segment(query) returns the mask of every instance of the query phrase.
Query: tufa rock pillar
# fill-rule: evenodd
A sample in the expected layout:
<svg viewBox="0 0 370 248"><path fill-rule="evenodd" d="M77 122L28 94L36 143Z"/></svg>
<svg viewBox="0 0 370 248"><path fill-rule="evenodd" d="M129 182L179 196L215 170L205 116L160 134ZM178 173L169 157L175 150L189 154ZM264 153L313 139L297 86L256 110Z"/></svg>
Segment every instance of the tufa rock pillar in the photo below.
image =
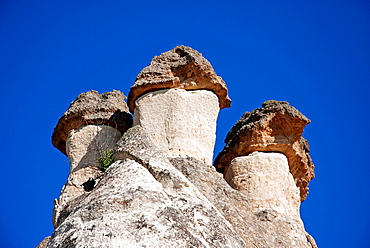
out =
<svg viewBox="0 0 370 248"><path fill-rule="evenodd" d="M130 90L128 98L128 104L130 111L134 113L134 125L140 125L145 128L159 149L170 157L187 156L194 157L210 164L212 163L213 152L215 140L216 124L219 110L231 106L226 85L222 78L217 76L211 65L200 53L189 47L183 46L178 46L171 50L153 58L149 66L143 69L139 74Z"/></svg>
<svg viewBox="0 0 370 248"><path fill-rule="evenodd" d="M107 155L111 156L116 143L121 137L124 132L132 125L132 118L124 101L125 97L122 92L116 91L104 93L99 95L95 90L80 94L71 104L69 108L64 115L60 118L52 136L52 144L70 159L70 172L66 183L62 189L59 199L55 200L52 221L55 228L65 219L73 201L86 192L90 191L98 181L104 170L98 160Z"/></svg>
<svg viewBox="0 0 370 248"><path fill-rule="evenodd" d="M287 102L270 100L263 103L262 108L258 108L250 112L246 112L228 133L225 139L226 144L223 150L217 156L214 164L218 171L226 175L233 159L237 157L248 155L255 151L266 152L276 152L284 154L288 158L289 170L293 177L296 185L300 191L300 198L303 203L308 193L308 182L314 178L314 166L311 158L309 154L309 148L307 140L302 137L304 127L311 121Z"/></svg>
<svg viewBox="0 0 370 248"><path fill-rule="evenodd" d="M250 205L250 211L254 213L262 220L270 221L276 218L283 220L281 227L289 223L295 223L295 227L289 230L287 235L292 237L291 241L296 244L306 244L309 236L306 232L299 213L300 202L305 200L308 193L308 183L314 176L314 166L310 157L307 141L301 136L305 126L311 121L288 103L271 100L263 103L261 108L245 113L229 132L225 140L226 145L216 158L215 165L218 171L223 172L225 180L234 188L246 196ZM306 245L297 245L296 247L306 247Z"/></svg>
<svg viewBox="0 0 370 248"><path fill-rule="evenodd" d="M215 134L216 119L220 109L230 106L226 85L200 53L188 47L179 46L154 58L149 66L142 70L130 90L127 108L122 92L115 91L102 94L92 91L80 95L58 122L53 134L53 145L69 157L71 170L60 197L55 203L53 221L55 228L52 236L44 239L39 246L52 248L63 247L284 247L317 248L314 239L306 232L299 214L300 202L306 198L309 181L314 177L313 166L309 153L307 141L301 137L304 128L310 121L287 102L267 101L260 108L244 114L227 135L225 147L216 158L214 167L211 163ZM109 167L104 172L97 161L104 151L115 151L109 155ZM134 113L134 128L129 110Z"/></svg>

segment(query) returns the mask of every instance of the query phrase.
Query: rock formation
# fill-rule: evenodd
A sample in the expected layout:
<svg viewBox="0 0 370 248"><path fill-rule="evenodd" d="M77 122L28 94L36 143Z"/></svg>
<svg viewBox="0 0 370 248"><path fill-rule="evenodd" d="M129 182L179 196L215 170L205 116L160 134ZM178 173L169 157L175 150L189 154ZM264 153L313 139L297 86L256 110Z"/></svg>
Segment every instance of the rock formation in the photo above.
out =
<svg viewBox="0 0 370 248"><path fill-rule="evenodd" d="M54 146L66 155L66 141L70 130L76 130L87 125L105 125L113 127L122 133L132 126L132 117L128 112L127 105L124 101L126 98L121 91L114 90L111 92L107 92L100 95L95 91L91 91L81 94L73 101L68 109L59 120L57 125L54 129L52 137L52 142Z"/></svg>
<svg viewBox="0 0 370 248"><path fill-rule="evenodd" d="M286 102L267 101L263 104L263 108L247 113L235 124L226 137L226 146L217 157L214 168L211 163L215 136L216 121L219 110L230 105L225 83L216 75L208 61L190 47L179 46L155 58L139 75L129 94L128 104L134 115L134 126L128 129L132 124L122 93L116 91L100 95L96 92L89 92L80 95L59 121L53 135L53 144L70 158L71 172L55 206L53 221L55 230L52 236L43 240L38 247L255 247L316 247L314 240L305 230L299 214L300 201L306 198L308 181L313 178L313 165L308 153L308 143L301 137L304 126L310 121ZM97 162L103 155L107 163L103 170Z"/></svg>
<svg viewBox="0 0 370 248"><path fill-rule="evenodd" d="M49 243L49 247L208 247L212 245L219 247L244 247L244 242L219 212L182 173L175 169L168 160L155 146L140 125L128 130L119 142L115 158L116 162L109 167L105 175L93 191L80 200L77 210L72 212L64 222L58 227Z"/></svg>
<svg viewBox="0 0 370 248"><path fill-rule="evenodd" d="M218 155L214 163L218 170L226 174L231 163L231 160L239 156L247 155L255 151L274 152L279 152L284 154L288 157L290 171L293 176L297 186L300 188L301 201L304 201L308 192L308 183L314 176L314 167L309 152L309 147L307 141L301 136L305 126L311 121L287 102L270 100L263 103L261 108L256 109L251 112L246 112L242 117L232 128L227 135L225 140L226 146Z"/></svg>
<svg viewBox="0 0 370 248"><path fill-rule="evenodd" d="M278 247L284 248L288 247L313 248L317 247L314 240L305 230L301 219L292 214L287 215L283 212L279 212L272 208L264 208L260 210L256 207L254 199L250 199L250 196L243 191L239 191L234 189L226 182L221 174L216 172L215 168L191 157L185 158L177 157L179 158L171 158L171 163L193 183L221 213L245 242L245 247L259 247L263 248Z"/></svg>
<svg viewBox="0 0 370 248"><path fill-rule="evenodd" d="M52 221L55 228L64 220L65 216L60 213L65 213L65 209L69 208L70 202L86 192L83 185L91 178L95 180L102 176L104 168L101 168L98 160L107 150L115 148L116 143L122 135L121 133L127 130L132 124L132 118L124 101L125 97L122 92L116 91L104 93L100 95L95 90L80 94L71 104L69 108L64 115L60 118L52 136L52 142L54 146L67 155L70 161L70 172L66 183L63 188L59 199L54 202L53 220Z"/></svg>
<svg viewBox="0 0 370 248"><path fill-rule="evenodd" d="M146 129L153 140L161 151L175 157L190 154L211 165L212 162L217 120L219 110L231 106L226 85L221 77L217 76L211 65L200 53L189 47L179 46L167 52L153 58L151 64L140 72L130 90L128 98L128 106L134 114L134 125L140 125Z"/></svg>

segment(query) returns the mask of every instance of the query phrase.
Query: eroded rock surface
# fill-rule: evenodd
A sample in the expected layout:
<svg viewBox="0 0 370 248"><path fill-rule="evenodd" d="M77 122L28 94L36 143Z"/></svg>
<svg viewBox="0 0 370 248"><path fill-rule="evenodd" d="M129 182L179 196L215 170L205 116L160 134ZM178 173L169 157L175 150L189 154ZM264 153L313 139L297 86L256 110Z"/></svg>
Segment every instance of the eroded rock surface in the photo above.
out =
<svg viewBox="0 0 370 248"><path fill-rule="evenodd" d="M314 176L314 166L310 157L308 143L302 136L304 128L311 121L288 103L271 100L263 103L262 108L255 109L251 112L246 112L227 134L225 141L226 145L223 150L219 153L214 163L217 169L226 174L232 159L236 157L247 155L255 151L280 152L286 155L288 159L290 171L293 176L297 186L300 188L301 201L304 201L308 193L308 183Z"/></svg>
<svg viewBox="0 0 370 248"><path fill-rule="evenodd" d="M49 236L45 238L35 247L38 248L46 248L49 241L51 237Z"/></svg>
<svg viewBox="0 0 370 248"><path fill-rule="evenodd" d="M54 232L47 247L204 247L245 247L245 243L236 232L232 226L217 209L183 174L179 172L155 146L142 128L136 126L123 135L117 150L116 162L110 166L96 187L86 195L69 215Z"/></svg>
<svg viewBox="0 0 370 248"><path fill-rule="evenodd" d="M72 130L69 135L67 141L67 152L70 163L70 170L67 181L62 190L59 199L54 201L54 206L52 222L56 228L63 220L65 216L60 213L67 210L72 205L68 202L85 193L84 183L88 182L91 179L98 180L101 175L103 175L103 169L97 160L102 156L104 151L111 149L115 149L117 141L122 137L121 133L116 129L112 127L104 125L86 125L77 130Z"/></svg>
<svg viewBox="0 0 370 248"><path fill-rule="evenodd" d="M208 60L203 57L201 53L189 47L183 46L177 46L171 50L153 58L149 66L143 69L137 77L135 83L130 89L128 97L128 105L131 112L134 112L136 99L142 95L149 92L163 89L174 88L179 88L189 90L203 89L212 91L218 96L220 109L230 107L231 100L228 96L228 91L225 82L216 74Z"/></svg>
<svg viewBox="0 0 370 248"><path fill-rule="evenodd" d="M81 94L72 102L68 109L59 120L54 130L52 137L52 142L54 146L66 155L66 140L71 129L76 130L83 126L91 124L98 125L106 125L114 127L122 133L132 126L132 117L129 113L127 105L125 101L126 98L122 92L115 90L100 94L96 91L92 90Z"/></svg>
<svg viewBox="0 0 370 248"><path fill-rule="evenodd" d="M217 96L213 92L206 90L199 90L189 91L182 89L166 89L147 93L136 100L136 104L134 118L134 125L140 125L145 128L152 140L161 151L172 157L187 155L197 158L209 164L212 164L214 146L216 137L216 123L219 111L219 105Z"/></svg>
<svg viewBox="0 0 370 248"><path fill-rule="evenodd" d="M235 189L244 193L251 204L252 212L264 211L266 209L271 209L279 213L283 213L294 218L300 219L299 209L300 207L300 194L299 189L296 185L293 177L289 171L288 161L285 155L281 153L271 152L254 152L246 156L237 157L233 159L225 176L225 180Z"/></svg>
<svg viewBox="0 0 370 248"><path fill-rule="evenodd" d="M86 183L91 181L96 182L103 173L104 168L100 168L98 160L104 152L114 148L116 143L127 129L132 126L132 117L129 113L125 98L122 92L114 90L115 91L100 94L96 91L90 91L79 95L71 104L68 109L59 120L55 128L52 137L52 142L55 147L68 156L70 163L70 170L67 182L62 189L59 199L54 201L54 205L52 221L55 228L65 219L67 211L70 212L73 200L88 191L94 184L86 188Z"/></svg>
<svg viewBox="0 0 370 248"><path fill-rule="evenodd" d="M226 146L217 157L214 168L211 163L215 138L216 121L219 109L231 106L225 83L214 71L209 62L198 52L189 47L179 46L154 58L149 66L142 70L131 89L128 101L130 111L134 113L134 128L123 93L116 91L99 95L95 90L80 95L58 122L53 134L53 145L70 158L71 171L60 197L55 203L53 222L55 230L52 236L43 240L39 247L192 247L282 247L317 248L314 239L306 232L299 214L300 201L306 199L308 182L314 177L307 141L301 137L304 128L310 121L287 102L267 101L259 109L245 113L229 132L225 140ZM97 161L103 150L115 152L109 158L109 168L103 171Z"/></svg>
<svg viewBox="0 0 370 248"><path fill-rule="evenodd" d="M197 187L203 195L207 196L207 198L221 213L232 225L237 233L243 238L247 247L251 247L268 248L272 247L283 248L291 247L310 248L317 248L314 240L305 230L302 222L300 219L275 210L270 208L266 208L262 210L256 210L254 203L243 191L238 191L230 187L221 174L216 171L214 167L204 163L192 157L184 158L179 157L170 159L171 163Z"/></svg>

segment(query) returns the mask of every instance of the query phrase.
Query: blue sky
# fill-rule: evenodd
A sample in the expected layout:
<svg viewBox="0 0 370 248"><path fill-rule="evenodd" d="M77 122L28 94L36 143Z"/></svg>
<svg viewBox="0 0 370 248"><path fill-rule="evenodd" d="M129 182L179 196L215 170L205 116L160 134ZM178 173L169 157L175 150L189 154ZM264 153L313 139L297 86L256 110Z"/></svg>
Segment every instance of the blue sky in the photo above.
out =
<svg viewBox="0 0 370 248"><path fill-rule="evenodd" d="M370 196L367 183L370 172L368 159L369 121L370 37L370 1L340 1L154 1L16 1L2 0L0 4L0 57L1 127L3 140L0 144L2 159L2 174L0 182L0 247L35 247L44 237L52 234L51 215L54 198L58 197L69 171L68 159L51 145L51 135L58 120L78 94L92 89L102 92L118 89L127 94L137 75L150 62L151 58L180 44L190 46L199 51L210 61L216 71L227 83L233 107L221 111L219 116L215 154L222 150L224 136L244 112L261 106L262 101L273 99L288 101L313 121L306 128L304 136L310 142L312 159L316 167L316 177L310 184L310 193L300 209L307 230L316 240L319 247L370 247Z"/></svg>

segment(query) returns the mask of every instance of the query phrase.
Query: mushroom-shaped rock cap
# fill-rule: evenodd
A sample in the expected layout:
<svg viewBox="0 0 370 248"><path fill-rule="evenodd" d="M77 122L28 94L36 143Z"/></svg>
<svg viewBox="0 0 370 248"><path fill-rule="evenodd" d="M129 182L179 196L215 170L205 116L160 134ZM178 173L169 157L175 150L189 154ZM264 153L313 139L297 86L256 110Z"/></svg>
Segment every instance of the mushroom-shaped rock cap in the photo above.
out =
<svg viewBox="0 0 370 248"><path fill-rule="evenodd" d="M81 94L71 103L68 109L59 120L55 128L52 137L52 144L63 153L66 154L66 141L69 133L72 129L76 130L83 126L91 124L100 125L108 125L117 129L122 133L132 126L132 117L129 112L126 102L124 101L126 98L122 92L115 90L100 94L96 91L92 90Z"/></svg>
<svg viewBox="0 0 370 248"><path fill-rule="evenodd" d="M314 167L309 152L309 147L307 141L301 136L305 126L311 121L287 102L271 100L263 103L262 108L258 108L250 112L246 112L236 124L232 128L227 135L225 141L226 145L216 158L214 164L218 171L222 171L225 174L231 162L235 157L247 155L255 151L278 152L285 154L288 159L291 174L292 174L296 183L300 190L301 201L304 201L308 193L308 184L310 180L314 178Z"/></svg>
<svg viewBox="0 0 370 248"><path fill-rule="evenodd" d="M190 90L203 89L212 91L218 96L220 109L230 107L231 100L228 95L228 90L224 81L216 74L208 60L203 57L201 53L187 46L177 46L171 50L153 58L150 64L139 73L134 84L130 89L128 97L128 105L131 112L133 113L136 99L148 92L169 88L180 88Z"/></svg>

